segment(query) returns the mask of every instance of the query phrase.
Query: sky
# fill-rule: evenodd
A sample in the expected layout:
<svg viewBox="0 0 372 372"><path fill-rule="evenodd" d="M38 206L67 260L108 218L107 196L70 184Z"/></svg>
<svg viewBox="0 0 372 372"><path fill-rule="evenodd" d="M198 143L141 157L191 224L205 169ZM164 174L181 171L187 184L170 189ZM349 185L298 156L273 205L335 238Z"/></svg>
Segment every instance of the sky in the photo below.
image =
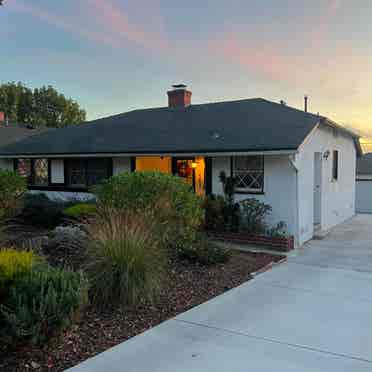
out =
<svg viewBox="0 0 372 372"><path fill-rule="evenodd" d="M278 102L283 99L290 106L302 108L304 94L309 95L309 110L327 116L339 123L357 130L372 147L372 0L192 0L184 1L162 0L5 0L5 5L0 8L0 82L21 81L31 87L52 85L67 96L76 100L87 110L88 120L138 108L167 105L166 92L173 83L186 83L193 92L193 103L261 97Z"/></svg>

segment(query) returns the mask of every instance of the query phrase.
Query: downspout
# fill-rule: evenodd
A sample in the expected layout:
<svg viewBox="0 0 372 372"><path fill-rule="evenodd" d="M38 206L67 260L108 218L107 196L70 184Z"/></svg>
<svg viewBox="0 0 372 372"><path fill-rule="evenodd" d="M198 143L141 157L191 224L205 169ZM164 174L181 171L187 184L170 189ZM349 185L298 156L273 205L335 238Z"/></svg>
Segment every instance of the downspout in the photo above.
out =
<svg viewBox="0 0 372 372"><path fill-rule="evenodd" d="M295 179L296 177L295 184L295 201L296 205L295 222L295 227L296 231L295 238L295 247L299 247L300 245L300 233L299 228L300 230L299 223L299 197L298 186L299 188L298 179L298 174L299 170L297 165L296 162L296 155L290 155L289 157L289 161L291 165L295 171Z"/></svg>

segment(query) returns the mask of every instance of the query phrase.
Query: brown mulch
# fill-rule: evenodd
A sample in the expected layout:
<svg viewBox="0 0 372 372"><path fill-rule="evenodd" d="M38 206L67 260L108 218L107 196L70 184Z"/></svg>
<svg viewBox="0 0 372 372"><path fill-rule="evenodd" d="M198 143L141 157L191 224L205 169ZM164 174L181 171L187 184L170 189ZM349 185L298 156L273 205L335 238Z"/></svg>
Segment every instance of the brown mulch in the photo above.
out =
<svg viewBox="0 0 372 372"><path fill-rule="evenodd" d="M0 371L6 372L29 371L62 371L77 364L154 326L167 319L187 310L251 279L251 273L261 269L273 261L277 262L284 257L262 253L253 253L233 252L231 259L226 263L210 267L206 267L174 259L170 263L170 270L168 284L161 294L159 302L154 305L148 304L136 309L116 310L103 312L92 306L87 309L78 323L63 333L62 337L49 342L41 347L33 347L29 346L12 350L2 350L0 345Z"/></svg>

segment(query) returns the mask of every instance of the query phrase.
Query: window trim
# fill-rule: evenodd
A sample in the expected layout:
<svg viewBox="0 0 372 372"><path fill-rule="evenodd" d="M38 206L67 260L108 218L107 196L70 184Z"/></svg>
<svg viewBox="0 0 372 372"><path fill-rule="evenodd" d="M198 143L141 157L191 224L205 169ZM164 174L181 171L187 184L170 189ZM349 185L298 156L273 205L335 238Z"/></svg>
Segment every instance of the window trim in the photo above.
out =
<svg viewBox="0 0 372 372"><path fill-rule="evenodd" d="M63 186L66 191L87 192L91 186L86 185L84 186L77 186L69 185L67 181L68 179L68 161L77 160L81 160L84 164L84 168L85 174L87 173L88 161L91 160L102 159L106 160L108 165L107 170L108 177L106 178L109 178L113 176L113 159L108 157L91 158L87 157L88 158L64 158L64 182Z"/></svg>
<svg viewBox="0 0 372 372"><path fill-rule="evenodd" d="M337 182L339 179L339 160L340 162L339 151L337 150L333 150L332 155L332 182Z"/></svg>
<svg viewBox="0 0 372 372"><path fill-rule="evenodd" d="M81 187L74 187L67 184L67 161L74 158L40 158L41 159L47 159L48 163L48 183L44 185L34 185L34 166L35 160L39 159L39 158L35 159L31 158L30 160L31 166L31 172L30 176L31 182L30 184L27 180L27 188L30 190L55 191L81 192L89 193L89 186ZM51 162L55 159L63 160L64 172L64 183L52 183ZM110 157L99 158L104 159L108 162L108 177L113 177L113 159ZM19 159L14 159L13 164L13 168L16 173L18 170L18 165ZM83 159L85 163L91 159L97 159L88 157ZM21 158L24 159L30 159L28 158Z"/></svg>
<svg viewBox="0 0 372 372"><path fill-rule="evenodd" d="M261 161L262 167L262 186L260 189L246 188L240 188L236 187L235 193L238 194L265 195L265 156L263 155L251 155L253 156L248 155L244 156L231 156L230 161L230 173L232 177L235 177L236 173L235 172L235 159L239 157L259 157L263 160Z"/></svg>
<svg viewBox="0 0 372 372"><path fill-rule="evenodd" d="M43 189L51 186L51 164L50 159L46 158L21 158L19 159L14 159L14 161L13 165L14 171L18 173L19 160L21 159L26 160L30 160L30 176L26 177L27 183L27 188L32 189L30 188L37 189ZM47 183L44 185L36 185L35 182L35 162L38 160L47 160Z"/></svg>

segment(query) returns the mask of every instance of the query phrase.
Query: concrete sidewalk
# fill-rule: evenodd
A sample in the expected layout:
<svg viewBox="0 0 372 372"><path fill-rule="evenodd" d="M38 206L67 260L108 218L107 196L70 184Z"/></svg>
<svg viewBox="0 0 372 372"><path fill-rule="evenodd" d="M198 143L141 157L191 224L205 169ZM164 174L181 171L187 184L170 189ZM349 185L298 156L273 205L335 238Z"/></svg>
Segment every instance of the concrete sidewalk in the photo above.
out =
<svg viewBox="0 0 372 372"><path fill-rule="evenodd" d="M150 371L169 372L209 371L300 372L304 371L345 372L372 371L372 216L361 215L336 228L325 240L311 242L291 255L287 264L281 265L230 291L170 320L71 369L72 372L117 372L121 371L132 372Z"/></svg>

